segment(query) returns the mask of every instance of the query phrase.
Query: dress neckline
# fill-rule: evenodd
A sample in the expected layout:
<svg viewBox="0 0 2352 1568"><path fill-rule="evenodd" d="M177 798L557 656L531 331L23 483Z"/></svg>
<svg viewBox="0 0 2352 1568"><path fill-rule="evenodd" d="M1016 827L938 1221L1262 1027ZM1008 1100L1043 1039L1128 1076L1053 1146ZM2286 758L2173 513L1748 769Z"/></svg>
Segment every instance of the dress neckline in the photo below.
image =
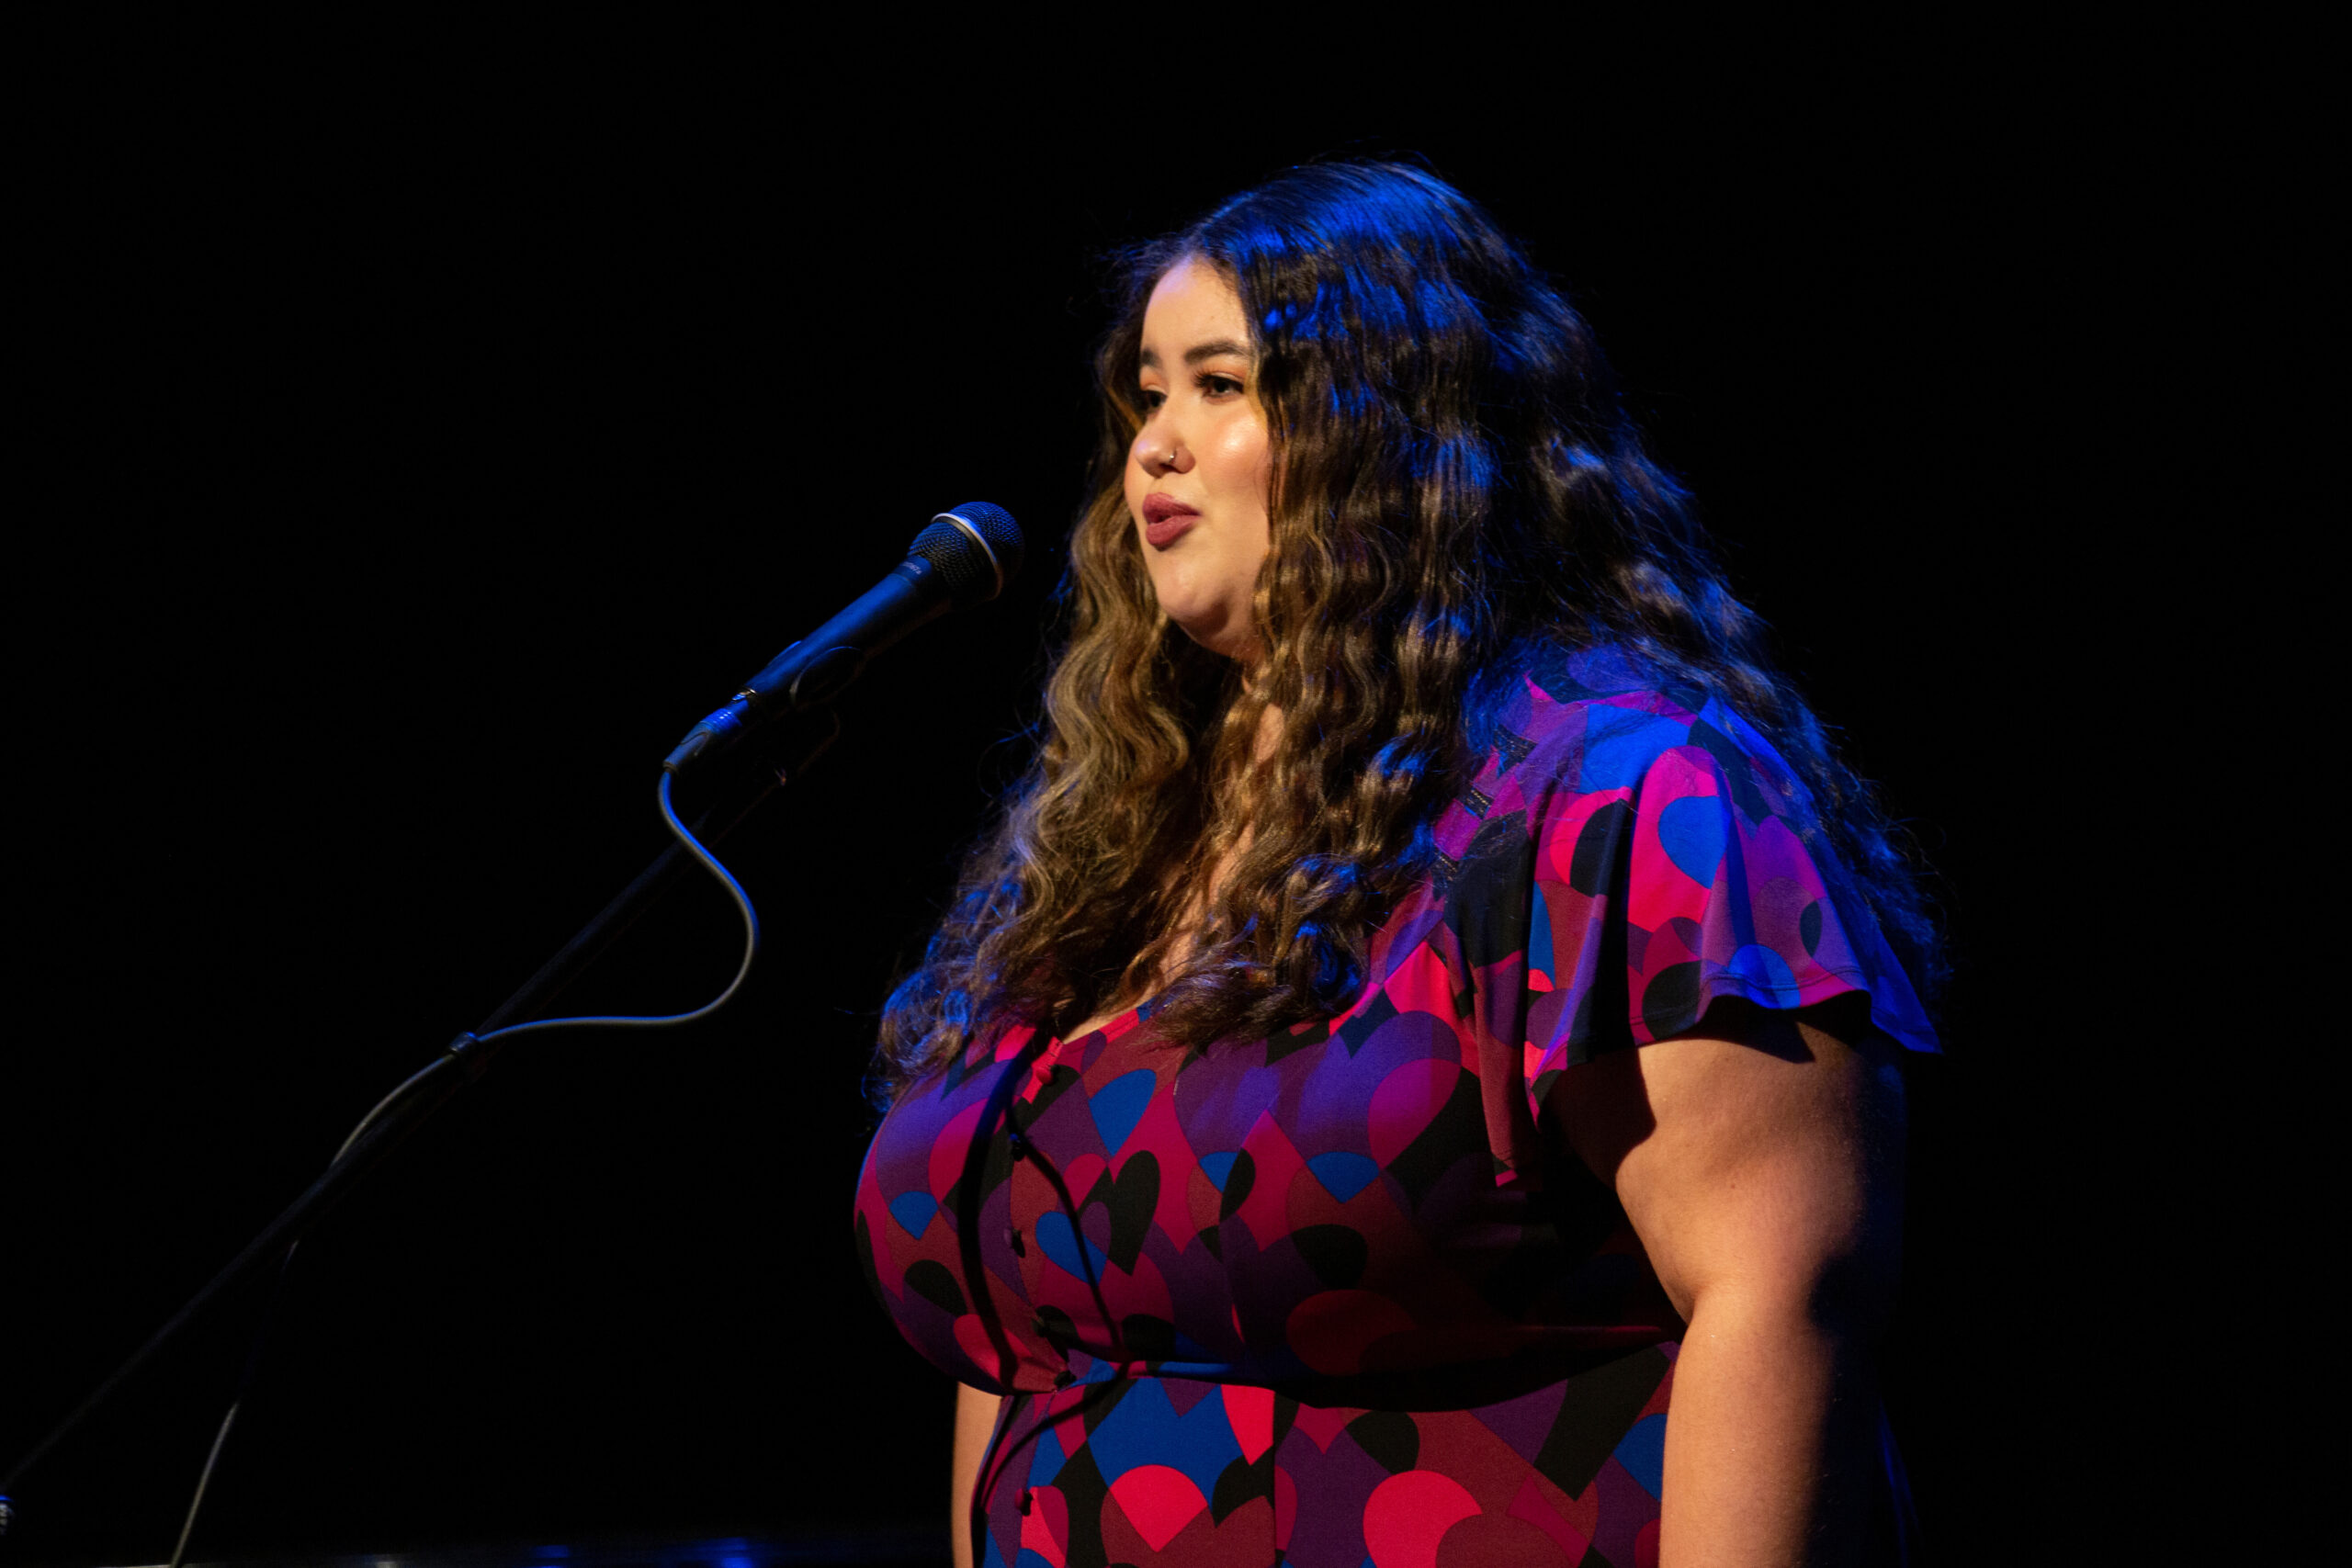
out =
<svg viewBox="0 0 2352 1568"><path fill-rule="evenodd" d="M1158 998L1147 998L1136 1005L1111 1016L1093 1028L1081 1031L1066 1036L1049 1036L1049 1046L1065 1047L1080 1043L1099 1034L1110 1038L1116 1038L1130 1031L1140 1019L1145 1010L1152 1006Z"/></svg>

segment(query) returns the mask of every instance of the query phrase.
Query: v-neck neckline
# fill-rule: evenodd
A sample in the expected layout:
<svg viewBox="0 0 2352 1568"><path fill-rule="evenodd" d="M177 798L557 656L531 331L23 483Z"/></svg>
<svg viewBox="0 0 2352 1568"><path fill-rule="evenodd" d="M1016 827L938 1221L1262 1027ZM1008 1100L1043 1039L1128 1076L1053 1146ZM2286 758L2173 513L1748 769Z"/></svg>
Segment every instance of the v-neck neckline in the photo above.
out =
<svg viewBox="0 0 2352 1568"><path fill-rule="evenodd" d="M1097 1035L1114 1040L1129 1032L1140 1020L1144 1010L1153 1005L1158 998L1148 998L1128 1009L1111 1016L1099 1025L1067 1036L1053 1036L1050 1041L1050 1048L1057 1052L1085 1043Z"/></svg>

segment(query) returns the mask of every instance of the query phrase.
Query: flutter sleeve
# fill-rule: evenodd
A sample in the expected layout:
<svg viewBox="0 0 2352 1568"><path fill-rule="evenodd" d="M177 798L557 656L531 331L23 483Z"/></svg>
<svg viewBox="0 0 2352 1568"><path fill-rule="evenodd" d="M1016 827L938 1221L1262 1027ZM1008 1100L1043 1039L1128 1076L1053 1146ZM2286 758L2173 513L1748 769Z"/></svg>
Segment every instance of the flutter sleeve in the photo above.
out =
<svg viewBox="0 0 2352 1568"><path fill-rule="evenodd" d="M1520 703L1497 758L1440 835L1440 848L1459 857L1448 915L1463 942L1462 976L1484 1057L1495 1068L1514 1058L1533 1115L1562 1072L1610 1051L1657 1043L1690 1030L1722 996L1783 1011L1864 991L1874 1024L1909 1051L1938 1051L1935 1030L1870 909L1821 831L1811 797L1766 739L1718 700L1693 710L1657 691L1585 692L1564 704L1532 687L1532 703Z"/></svg>
<svg viewBox="0 0 2352 1568"><path fill-rule="evenodd" d="M1487 984L1518 982L1521 996L1481 998L1487 1018L1521 1017L1521 1065L1532 1108L1540 1108L1558 1073L1610 1050L1662 1041L1695 1027L1714 1000L1734 996L1763 1008L1795 1010L1854 991L1867 994L1874 1024L1909 1051L1937 1052L1935 1030L1870 909L1826 840L1808 794L1767 740L1718 701L1695 713L1646 691L1578 703L1521 764L1532 874L1522 975L1487 970Z"/></svg>

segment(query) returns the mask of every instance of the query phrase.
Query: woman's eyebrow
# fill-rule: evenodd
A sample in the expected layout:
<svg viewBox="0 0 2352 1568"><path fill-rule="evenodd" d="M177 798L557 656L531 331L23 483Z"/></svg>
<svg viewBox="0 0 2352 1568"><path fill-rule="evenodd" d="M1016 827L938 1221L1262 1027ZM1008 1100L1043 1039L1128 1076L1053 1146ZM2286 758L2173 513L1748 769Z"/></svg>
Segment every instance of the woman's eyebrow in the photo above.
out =
<svg viewBox="0 0 2352 1568"><path fill-rule="evenodd" d="M1228 339L1218 339L1198 344L1186 350L1182 356L1186 365L1194 365L1210 358L1231 355L1247 359L1252 357L1253 350L1246 344ZM1160 361L1155 351L1146 348L1141 351L1139 363L1143 367L1160 368Z"/></svg>

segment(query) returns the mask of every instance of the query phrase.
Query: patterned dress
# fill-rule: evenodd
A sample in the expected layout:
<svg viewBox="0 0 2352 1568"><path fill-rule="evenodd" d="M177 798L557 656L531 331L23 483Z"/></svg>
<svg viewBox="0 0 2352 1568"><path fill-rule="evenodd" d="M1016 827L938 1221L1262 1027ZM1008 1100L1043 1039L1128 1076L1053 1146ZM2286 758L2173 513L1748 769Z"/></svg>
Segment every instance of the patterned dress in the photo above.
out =
<svg viewBox="0 0 2352 1568"><path fill-rule="evenodd" d="M1435 871L1394 910L1371 948L1370 982L1342 1017L1191 1055L1153 1043L1147 1007L1073 1041L1011 1028L899 1096L874 1140L856 1191L856 1240L876 1293L915 1348L953 1377L1005 1397L974 1499L975 1561L986 1568L1096 1568L1112 1563L1401 1568L1654 1563L1662 1456L1680 1325L1614 1195L1566 1148L1556 1099L1576 1064L1691 1029L1718 997L1787 1010L1861 990L1877 1027L1909 1051L1938 1049L1917 998L1842 870L1808 831L1804 791L1763 738L1718 703L1668 689L1614 650L1544 656L1486 712L1490 747L1472 785L1437 821Z"/></svg>

